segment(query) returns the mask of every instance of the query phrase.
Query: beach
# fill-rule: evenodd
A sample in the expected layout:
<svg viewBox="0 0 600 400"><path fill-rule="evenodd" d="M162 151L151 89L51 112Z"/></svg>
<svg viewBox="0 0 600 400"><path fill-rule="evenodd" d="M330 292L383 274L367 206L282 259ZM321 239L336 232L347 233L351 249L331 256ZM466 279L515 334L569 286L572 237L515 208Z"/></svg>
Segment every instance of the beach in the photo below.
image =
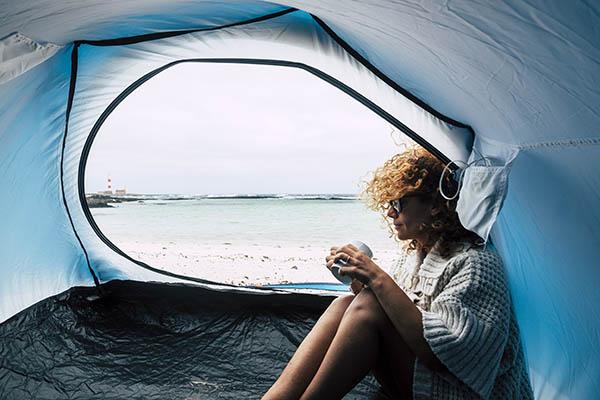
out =
<svg viewBox="0 0 600 400"><path fill-rule="evenodd" d="M290 246L253 244L238 245L227 242L221 244L195 245L186 244L181 245L174 242L164 243L142 243L130 242L121 244L133 258L156 268L181 274L187 276L236 285L255 285L318 282L336 283L337 281L325 266L325 257L329 252L329 247L306 245ZM374 256L374 261L387 270L397 257L394 251L385 250Z"/></svg>
<svg viewBox="0 0 600 400"><path fill-rule="evenodd" d="M369 210L354 198L284 198L221 198L180 200L156 199L115 203L110 208L92 209L95 221L109 240L131 257L152 267L186 276L235 285L257 285L317 282L334 283L338 282L325 266L325 256L329 254L331 246L344 244L354 240L362 240L372 248L374 261L385 270L389 270L397 256L399 245L391 238L379 215Z"/></svg>

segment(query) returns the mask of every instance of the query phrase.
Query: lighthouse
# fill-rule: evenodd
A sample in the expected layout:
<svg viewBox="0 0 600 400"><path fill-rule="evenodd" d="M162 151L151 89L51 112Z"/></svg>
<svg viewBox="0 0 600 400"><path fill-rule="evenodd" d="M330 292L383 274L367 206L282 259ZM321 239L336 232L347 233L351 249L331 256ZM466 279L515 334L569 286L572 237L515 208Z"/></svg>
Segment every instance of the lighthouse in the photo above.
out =
<svg viewBox="0 0 600 400"><path fill-rule="evenodd" d="M110 175L107 178L106 185L106 189L99 192L97 193L104 195L113 195L113 185ZM114 192L115 195L119 196L126 195L127 193L126 189L116 189Z"/></svg>
<svg viewBox="0 0 600 400"><path fill-rule="evenodd" d="M112 180L110 176L108 176L107 179L107 185L106 190L99 192L100 194L107 195L111 195L113 194L112 187Z"/></svg>

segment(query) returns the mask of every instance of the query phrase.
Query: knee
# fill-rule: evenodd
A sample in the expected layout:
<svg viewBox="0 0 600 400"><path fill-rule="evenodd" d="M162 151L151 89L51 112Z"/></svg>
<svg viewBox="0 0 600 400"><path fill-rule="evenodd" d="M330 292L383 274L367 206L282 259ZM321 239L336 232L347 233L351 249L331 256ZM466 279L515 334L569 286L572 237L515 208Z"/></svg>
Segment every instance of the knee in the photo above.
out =
<svg viewBox="0 0 600 400"><path fill-rule="evenodd" d="M361 322L362 323L368 323L374 325L379 325L384 322L387 316L372 291L363 289L355 298L347 309L345 315Z"/></svg>
<svg viewBox="0 0 600 400"><path fill-rule="evenodd" d="M353 295L348 295L340 297L333 300L323 314L321 318L332 318L341 319L349 306L356 296Z"/></svg>
<svg viewBox="0 0 600 400"><path fill-rule="evenodd" d="M344 313L356 297L355 295L346 295L338 297L329 305L328 310L331 310L335 312L339 312Z"/></svg>

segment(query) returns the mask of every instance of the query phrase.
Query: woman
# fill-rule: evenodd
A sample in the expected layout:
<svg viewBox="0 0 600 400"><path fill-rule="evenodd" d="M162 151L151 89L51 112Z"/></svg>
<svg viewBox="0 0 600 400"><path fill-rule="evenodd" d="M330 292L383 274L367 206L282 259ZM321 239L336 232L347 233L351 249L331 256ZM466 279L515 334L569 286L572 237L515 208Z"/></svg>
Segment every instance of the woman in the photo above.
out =
<svg viewBox="0 0 600 400"><path fill-rule="evenodd" d="M380 211L387 216L397 239L406 242L405 251L390 276L361 251L351 245L333 248L325 263L329 269L337 259L349 263L339 271L353 277L353 294L335 299L299 347L288 365L263 399L340 399L371 371L392 398L528 399L533 398L503 267L499 256L492 248L479 245L479 238L462 227L455 212L456 200L446 202L439 192L439 185L444 165L422 148L414 148L395 156L375 171L364 192L369 207ZM454 181L446 175L443 190L449 193L457 189Z"/></svg>

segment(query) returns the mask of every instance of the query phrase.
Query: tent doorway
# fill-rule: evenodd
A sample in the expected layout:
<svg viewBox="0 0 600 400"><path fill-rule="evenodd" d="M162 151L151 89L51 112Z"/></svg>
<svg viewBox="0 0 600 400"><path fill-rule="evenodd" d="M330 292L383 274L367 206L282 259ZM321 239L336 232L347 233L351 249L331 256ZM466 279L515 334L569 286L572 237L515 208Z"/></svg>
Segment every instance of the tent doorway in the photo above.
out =
<svg viewBox="0 0 600 400"><path fill-rule="evenodd" d="M361 179L410 141L375 113L319 76L302 69L284 66L229 63L184 62L175 64L123 93L112 104L88 140L84 180L90 222L109 245L136 262L180 275L237 285L274 284L316 281L337 283L321 264L330 246L354 239L358 236L378 250L378 259L390 266L398 248L378 215L368 210L358 199Z"/></svg>

